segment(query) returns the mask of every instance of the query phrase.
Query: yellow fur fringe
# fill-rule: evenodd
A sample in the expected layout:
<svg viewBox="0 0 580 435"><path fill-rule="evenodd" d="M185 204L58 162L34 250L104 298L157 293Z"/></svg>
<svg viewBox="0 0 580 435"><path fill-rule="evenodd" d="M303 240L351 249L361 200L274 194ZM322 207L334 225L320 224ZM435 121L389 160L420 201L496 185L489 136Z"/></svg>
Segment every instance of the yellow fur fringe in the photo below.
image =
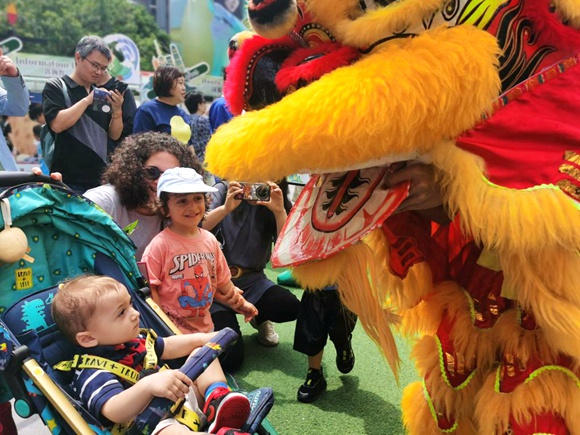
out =
<svg viewBox="0 0 580 435"><path fill-rule="evenodd" d="M560 13L565 20L568 20L568 24L575 28L580 29L580 1L576 0L555 0L554 3L556 7L557 12Z"/></svg>
<svg viewBox="0 0 580 435"><path fill-rule="evenodd" d="M421 382L414 382L404 389L402 401L403 422L409 435L439 435L442 433L437 428L424 396L423 390L423 386Z"/></svg>
<svg viewBox="0 0 580 435"><path fill-rule="evenodd" d="M390 248L383 231L379 229L372 232L364 238L364 242L371 248L378 260L382 259L379 269L379 276L375 278L377 281L378 288L382 289L389 294L391 305L399 311L409 309L416 306L432 289L432 278L429 268L426 263L420 263L413 266L403 280L389 272L390 253Z"/></svg>
<svg viewBox="0 0 580 435"><path fill-rule="evenodd" d="M504 280L512 287L517 289L517 297L524 308L532 311L538 324L542 329L546 337L547 344L550 348L571 355L576 361L580 361L580 257L573 252L557 247L550 247L531 255L524 255L520 253L504 254L502 259L504 272Z"/></svg>
<svg viewBox="0 0 580 435"><path fill-rule="evenodd" d="M442 431L437 427L425 396L423 385L418 381L407 386L403 393L402 405L403 421L408 435L441 435ZM470 418L460 419L457 420L457 428L454 432L446 432L451 435L478 435L479 433L473 422Z"/></svg>
<svg viewBox="0 0 580 435"><path fill-rule="evenodd" d="M580 358L580 257L578 250L580 243L579 209L575 202L553 185L524 190L509 189L493 185L485 179L483 164L479 158L450 144L438 144L432 154L434 164L444 171L442 181L451 210L460 212L465 231L473 236L476 241L498 253L506 286L514 291L509 297L519 300L524 308L533 312L540 326L544 329L551 347Z"/></svg>
<svg viewBox="0 0 580 435"><path fill-rule="evenodd" d="M467 26L448 29L436 29L418 37L386 45L352 65L335 70L309 86L297 91L275 104L259 111L245 113L222 126L211 138L206 154L209 171L223 178L249 181L276 180L292 173L337 171L374 161L378 158L405 153L424 153L429 151L433 143L455 136L477 123L483 110L488 110L499 89L499 79L496 69L498 49L495 39L489 33ZM340 109L328 111L328 102Z"/></svg>
<svg viewBox="0 0 580 435"><path fill-rule="evenodd" d="M320 288L336 282L341 299L345 306L358 315L361 324L369 336L379 347L386 359L398 382L398 373L399 359L396 344L390 326L399 322L399 318L387 307L387 299L385 294L377 290L376 286L369 281L370 277L377 276L376 265L374 261L375 255L365 244L359 243L348 248L329 259L317 262L309 263L296 267L293 273L297 280L304 286L311 288Z"/></svg>
<svg viewBox="0 0 580 435"><path fill-rule="evenodd" d="M494 388L496 380L496 376L494 372L489 375L477 398L476 415L480 425L480 433L493 434L501 434L507 429L510 414L513 414L517 421L522 423L530 420L532 413L540 414L550 410L562 416L566 422L571 435L580 435L580 384L562 371L545 371L527 383L519 386L510 394L506 394L495 392Z"/></svg>
<svg viewBox="0 0 580 435"><path fill-rule="evenodd" d="M450 143L441 143L434 147L432 154L433 163L442 170L443 176L442 180L451 212L459 211L466 231L488 248L502 252L540 252L549 247L561 247L567 256L571 255L570 250L575 251L580 247L579 209L577 204L557 187L546 185L524 190L502 188L489 183L484 176L484 164L480 158L458 148Z"/></svg>
<svg viewBox="0 0 580 435"><path fill-rule="evenodd" d="M419 374L424 377L429 374L425 381L425 385L430 396L435 410L448 418L458 418L463 420L468 419L473 417L475 409L473 398L482 386L484 378L481 370L475 370L472 376L466 384L457 389L453 389L444 380L441 373L440 357L438 346L434 338L425 336L416 345L412 352L412 356L416 359Z"/></svg>

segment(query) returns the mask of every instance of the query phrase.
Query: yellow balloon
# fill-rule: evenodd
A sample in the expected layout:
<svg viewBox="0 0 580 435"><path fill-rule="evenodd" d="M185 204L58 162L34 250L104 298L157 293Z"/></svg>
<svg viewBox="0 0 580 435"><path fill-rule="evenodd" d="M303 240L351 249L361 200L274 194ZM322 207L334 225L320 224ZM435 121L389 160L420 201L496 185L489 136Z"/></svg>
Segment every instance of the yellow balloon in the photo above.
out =
<svg viewBox="0 0 580 435"><path fill-rule="evenodd" d="M185 122L181 116L173 116L170 121L171 131L171 136L172 136L184 144L187 144L190 139L192 134L190 125Z"/></svg>

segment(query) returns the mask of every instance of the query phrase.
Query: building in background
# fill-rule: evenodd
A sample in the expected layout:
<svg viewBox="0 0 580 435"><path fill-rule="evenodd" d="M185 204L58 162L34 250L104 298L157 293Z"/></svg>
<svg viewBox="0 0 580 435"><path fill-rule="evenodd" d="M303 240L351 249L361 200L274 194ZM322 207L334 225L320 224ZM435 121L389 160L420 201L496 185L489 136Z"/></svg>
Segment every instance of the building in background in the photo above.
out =
<svg viewBox="0 0 580 435"><path fill-rule="evenodd" d="M155 17L157 24L161 29L170 34L170 0L129 0L131 3L138 4L145 6L150 13Z"/></svg>

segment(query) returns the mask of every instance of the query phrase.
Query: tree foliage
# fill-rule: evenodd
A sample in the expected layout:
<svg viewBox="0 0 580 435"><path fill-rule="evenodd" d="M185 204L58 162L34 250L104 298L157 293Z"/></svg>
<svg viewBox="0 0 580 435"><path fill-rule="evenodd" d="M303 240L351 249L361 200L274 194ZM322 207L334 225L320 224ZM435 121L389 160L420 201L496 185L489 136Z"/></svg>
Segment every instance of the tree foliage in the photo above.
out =
<svg viewBox="0 0 580 435"><path fill-rule="evenodd" d="M134 4L126 0L0 0L0 10L5 11L8 3L15 3L18 13L18 20L14 26L10 26L6 14L0 15L0 37L4 38L13 35L22 39L24 44L23 52L55 55L72 57L77 42L85 35L93 34L103 36L114 33L121 33L131 38L138 46L141 56L141 69L147 71L154 70L150 59L155 55L154 42L155 38L165 50L168 46L170 41L169 35L158 27L154 18L143 6Z"/></svg>

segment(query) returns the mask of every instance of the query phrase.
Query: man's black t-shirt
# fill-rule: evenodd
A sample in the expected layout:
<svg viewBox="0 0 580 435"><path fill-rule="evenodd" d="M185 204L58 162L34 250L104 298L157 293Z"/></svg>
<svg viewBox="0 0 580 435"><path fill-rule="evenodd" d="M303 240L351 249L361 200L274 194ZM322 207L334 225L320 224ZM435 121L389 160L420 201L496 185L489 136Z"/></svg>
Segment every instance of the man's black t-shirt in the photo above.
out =
<svg viewBox="0 0 580 435"><path fill-rule="evenodd" d="M53 172L61 172L65 183L73 185L80 185L90 188L100 185L100 177L108 161L107 154L108 129L112 114L94 110L90 105L76 124L70 128L56 135L54 156L52 165L50 169ZM46 83L43 92L43 111L46 121L49 126L61 110L68 108L66 104L59 79L54 79ZM85 88L73 81L70 77L65 75L62 79L64 80L72 105L85 98L88 94Z"/></svg>

